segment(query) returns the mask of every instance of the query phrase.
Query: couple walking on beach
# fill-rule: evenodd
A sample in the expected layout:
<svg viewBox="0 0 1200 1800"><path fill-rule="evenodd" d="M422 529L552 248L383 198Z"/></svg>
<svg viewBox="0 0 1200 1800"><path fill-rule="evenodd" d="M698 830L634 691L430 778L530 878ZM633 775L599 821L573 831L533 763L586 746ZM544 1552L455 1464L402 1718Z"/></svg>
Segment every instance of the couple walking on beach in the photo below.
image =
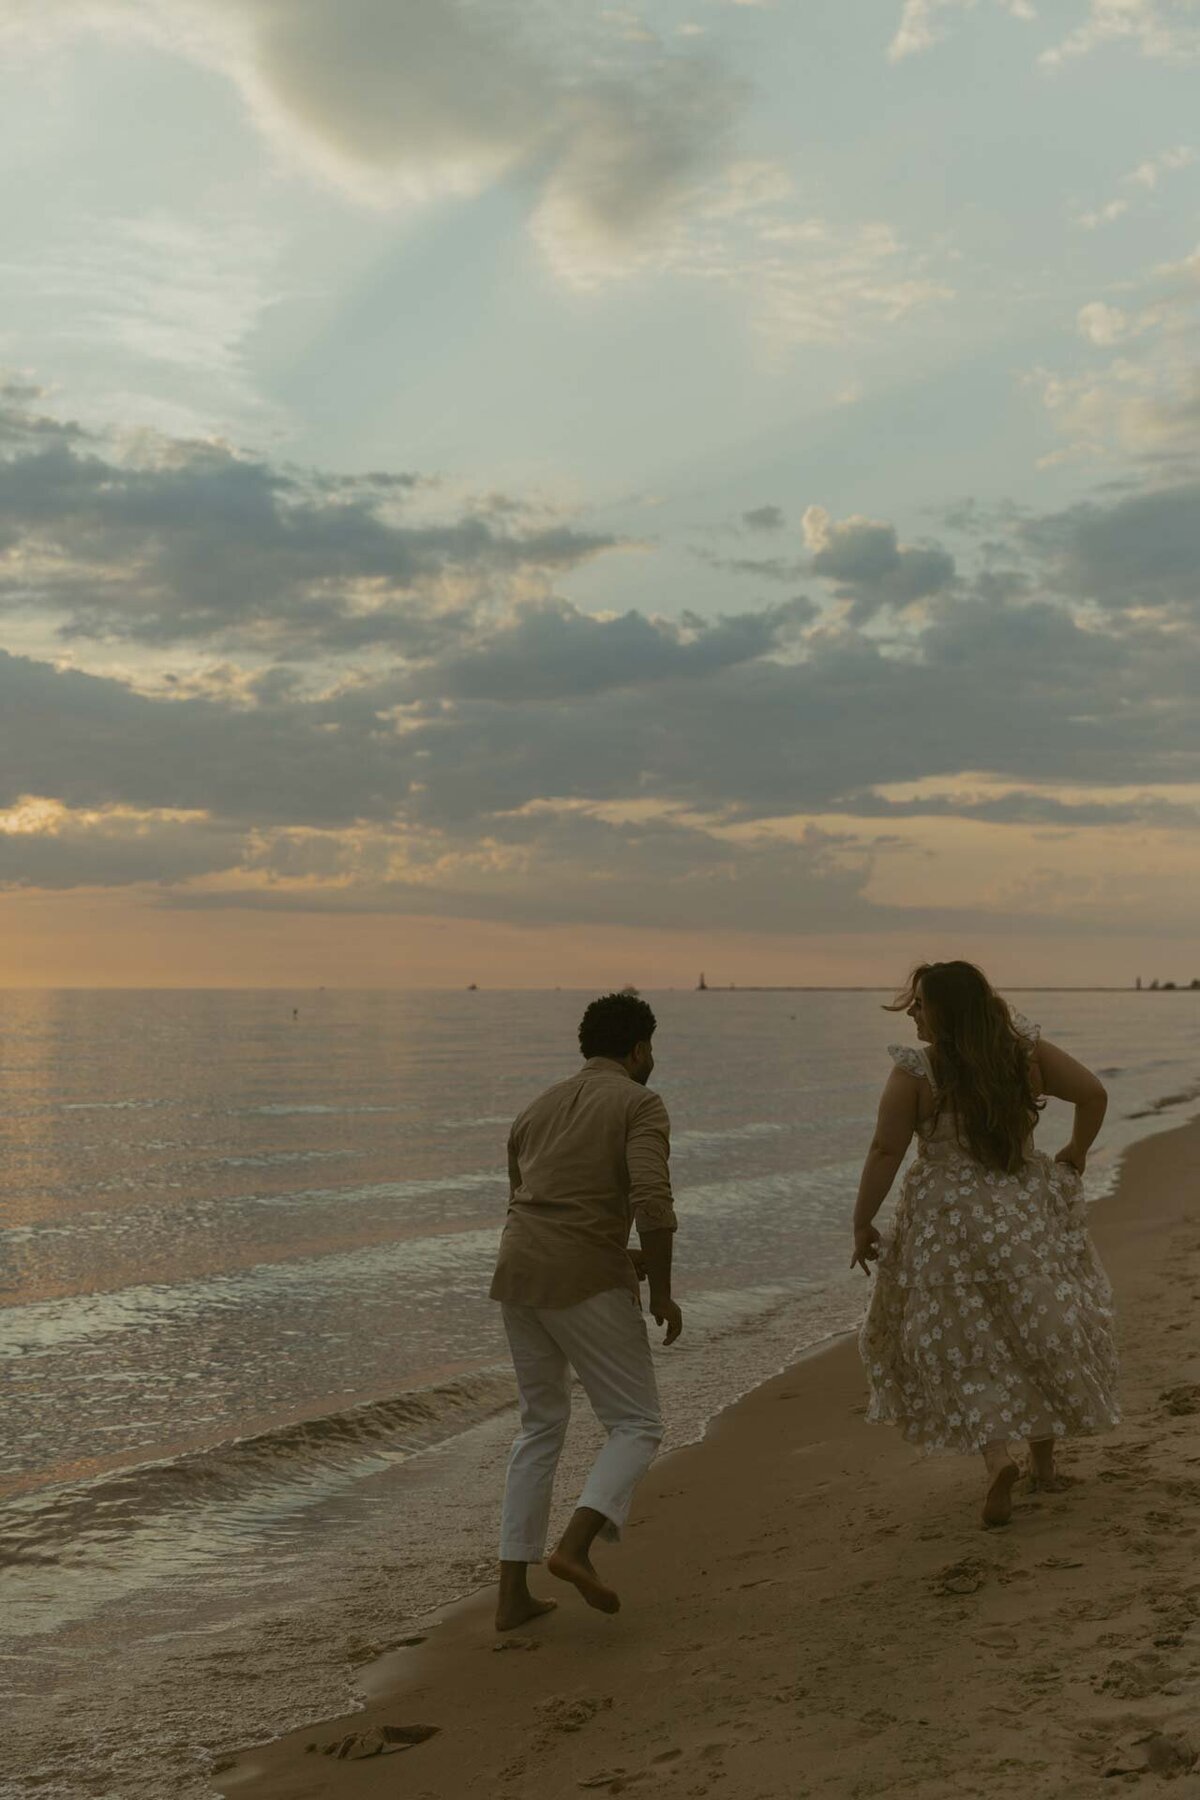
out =
<svg viewBox="0 0 1200 1800"><path fill-rule="evenodd" d="M1010 1443L1027 1440L1034 1485L1056 1487L1055 1449L1061 1438L1104 1431L1118 1422L1111 1292L1084 1223L1082 1175L1107 1105L1102 1083L1003 1001L973 964L954 961L919 965L893 1006L913 1019L919 1044L896 1047L857 1194L851 1266L878 1272L859 1339L870 1390L869 1420L893 1423L924 1450L981 1454L986 1468L983 1524L1006 1525L1019 1472ZM653 1069L654 1012L632 993L593 1000L578 1029L584 1067L536 1099L513 1124L508 1147L510 1202L491 1294L501 1303L519 1389L520 1428L509 1459L502 1512L497 1630L508 1631L553 1608L527 1588L527 1565L541 1561L599 1611L615 1613L621 1602L590 1560L596 1538L615 1540L664 1432L638 1282L648 1281L650 1313L671 1345L682 1332L682 1316L670 1290L675 1219L669 1172L669 1122L664 1103L645 1086ZM608 1435L562 1537L545 1556L554 1475L569 1419L572 1370ZM1072 1136L1054 1158L1034 1149L1032 1134L1046 1095L1074 1107ZM917 1147L886 1239L873 1224L915 1136ZM632 1225L641 1247L627 1248Z"/></svg>

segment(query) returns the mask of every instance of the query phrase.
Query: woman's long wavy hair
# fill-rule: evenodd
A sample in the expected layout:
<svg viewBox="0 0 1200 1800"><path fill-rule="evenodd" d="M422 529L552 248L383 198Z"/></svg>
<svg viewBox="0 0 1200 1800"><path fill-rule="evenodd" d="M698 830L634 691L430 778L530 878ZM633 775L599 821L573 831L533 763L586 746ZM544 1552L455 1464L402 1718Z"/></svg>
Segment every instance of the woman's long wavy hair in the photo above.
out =
<svg viewBox="0 0 1200 1800"><path fill-rule="evenodd" d="M1008 1006L977 967L963 960L916 965L905 988L887 1010L905 1011L920 997L936 1081L934 1122L944 1111L953 1115L959 1143L981 1164L1010 1174L1018 1172L1025 1161L1025 1147L1044 1103L1034 1093L1028 1043L1016 1032Z"/></svg>

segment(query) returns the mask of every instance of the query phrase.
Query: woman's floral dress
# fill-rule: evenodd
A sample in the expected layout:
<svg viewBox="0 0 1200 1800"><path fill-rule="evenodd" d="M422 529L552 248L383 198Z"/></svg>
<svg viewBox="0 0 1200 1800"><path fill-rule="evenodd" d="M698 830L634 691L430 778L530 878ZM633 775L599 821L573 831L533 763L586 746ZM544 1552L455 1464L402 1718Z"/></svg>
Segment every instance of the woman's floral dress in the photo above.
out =
<svg viewBox="0 0 1200 1800"><path fill-rule="evenodd" d="M972 1452L998 1439L1062 1437L1102 1432L1119 1422L1111 1288L1085 1226L1082 1180L1074 1170L1031 1148L1021 1172L1010 1176L979 1164L957 1143L953 1117L943 1114L932 1131L918 1132L918 1152L904 1179L891 1232L885 1235L860 1346L870 1385L869 1420L898 1424L908 1439L930 1451ZM895 1063L934 1085L931 1065L924 1049L890 1046ZM1033 1047L1039 1028L1022 1019L1014 1021Z"/></svg>

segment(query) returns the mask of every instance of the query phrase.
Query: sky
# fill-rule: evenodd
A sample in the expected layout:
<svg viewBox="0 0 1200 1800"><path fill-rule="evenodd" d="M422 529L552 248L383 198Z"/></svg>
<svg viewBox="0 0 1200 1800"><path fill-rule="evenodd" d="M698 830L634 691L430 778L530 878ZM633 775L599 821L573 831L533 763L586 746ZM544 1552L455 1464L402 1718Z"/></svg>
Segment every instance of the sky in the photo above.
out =
<svg viewBox="0 0 1200 1800"><path fill-rule="evenodd" d="M899 983L913 960L968 955L1006 986L1200 977L1200 572L1200 0L650 0L637 8L544 0L6 0L0 15L0 603L0 986L644 986Z"/></svg>

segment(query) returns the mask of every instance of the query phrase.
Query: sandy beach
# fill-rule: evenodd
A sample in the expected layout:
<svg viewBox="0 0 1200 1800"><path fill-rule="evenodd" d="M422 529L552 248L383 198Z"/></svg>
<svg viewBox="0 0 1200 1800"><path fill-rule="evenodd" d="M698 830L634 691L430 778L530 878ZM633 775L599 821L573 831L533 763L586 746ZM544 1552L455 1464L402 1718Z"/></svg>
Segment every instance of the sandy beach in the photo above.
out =
<svg viewBox="0 0 1200 1800"><path fill-rule="evenodd" d="M417 1800L644 1791L672 1799L713 1794L741 1800L833 1800L895 1792L936 1800L1021 1794L1025 1800L1096 1800L1122 1782L1192 1800L1200 1790L1200 1355L1194 1325L1200 1290L1200 1121L1133 1146L1114 1193L1095 1207L1091 1223L1120 1305L1124 1424L1109 1437L1068 1445L1061 1463L1074 1482L1061 1494L1018 1493L1012 1526L988 1533L980 1527L981 1464L919 1455L889 1429L864 1424L864 1382L855 1345L847 1340L805 1359L714 1421L703 1442L662 1458L642 1487L625 1543L602 1562L624 1597L617 1619L590 1612L566 1589L557 1612L507 1640L493 1634L491 1589L425 1620L396 1618L397 1646L361 1672L366 1710L306 1727L244 1754L213 1777L228 1800L368 1800L400 1792ZM436 1726L399 1752L354 1759L323 1753L352 1735ZM556 1585L536 1570L531 1585L549 1595Z"/></svg>

